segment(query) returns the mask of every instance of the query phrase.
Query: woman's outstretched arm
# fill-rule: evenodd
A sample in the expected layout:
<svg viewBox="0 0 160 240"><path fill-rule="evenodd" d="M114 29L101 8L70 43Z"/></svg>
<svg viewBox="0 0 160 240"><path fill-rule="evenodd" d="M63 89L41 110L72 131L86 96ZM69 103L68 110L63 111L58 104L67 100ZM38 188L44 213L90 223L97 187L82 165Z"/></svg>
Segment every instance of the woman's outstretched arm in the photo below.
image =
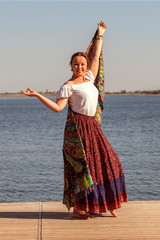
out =
<svg viewBox="0 0 160 240"><path fill-rule="evenodd" d="M32 90L29 87L26 91L26 93L23 89L22 92L23 94L30 97L37 97L44 105L50 109L55 112L59 112L63 110L67 104L68 100L68 98L61 98L59 99L55 102L54 102L51 100L45 97L37 92Z"/></svg>
<svg viewBox="0 0 160 240"><path fill-rule="evenodd" d="M94 77L95 79L96 77L98 72L99 64L99 59L102 47L103 40L103 36L106 28L106 26L102 20L99 25L98 23L98 29L97 33L96 40L93 51L93 55L91 59L91 71Z"/></svg>

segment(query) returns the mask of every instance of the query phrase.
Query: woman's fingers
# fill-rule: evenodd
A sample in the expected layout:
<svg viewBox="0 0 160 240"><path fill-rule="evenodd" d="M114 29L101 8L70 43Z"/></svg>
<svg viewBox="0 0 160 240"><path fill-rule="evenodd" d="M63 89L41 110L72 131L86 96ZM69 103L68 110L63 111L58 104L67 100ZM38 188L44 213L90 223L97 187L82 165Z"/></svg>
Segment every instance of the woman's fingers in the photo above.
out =
<svg viewBox="0 0 160 240"><path fill-rule="evenodd" d="M28 95L26 94L28 93L23 90L20 92L25 95Z"/></svg>
<svg viewBox="0 0 160 240"><path fill-rule="evenodd" d="M26 93L23 89L21 92L23 94L28 96L32 96L33 94L33 90L32 90L29 88L27 88Z"/></svg>
<svg viewBox="0 0 160 240"><path fill-rule="evenodd" d="M30 92L32 93L34 91L29 88L28 87L26 91L27 93Z"/></svg>
<svg viewBox="0 0 160 240"><path fill-rule="evenodd" d="M99 25L101 26L99 27L104 27L102 28L106 29L106 26L102 20Z"/></svg>

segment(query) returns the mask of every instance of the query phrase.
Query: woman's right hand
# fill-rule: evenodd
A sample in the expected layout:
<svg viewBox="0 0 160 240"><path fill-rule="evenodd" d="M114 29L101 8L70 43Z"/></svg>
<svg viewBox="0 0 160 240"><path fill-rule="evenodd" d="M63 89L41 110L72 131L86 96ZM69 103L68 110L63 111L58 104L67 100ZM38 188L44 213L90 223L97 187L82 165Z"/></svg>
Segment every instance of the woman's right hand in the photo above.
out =
<svg viewBox="0 0 160 240"><path fill-rule="evenodd" d="M26 93L23 89L21 92L23 94L30 97L38 97L39 93L35 91L30 89L31 88L27 88Z"/></svg>
<svg viewBox="0 0 160 240"><path fill-rule="evenodd" d="M54 102L51 100L47 98L35 91L30 89L29 87L26 91L26 93L23 89L21 92L23 94L30 97L37 97L44 105L50 109L55 112L59 112L63 110L66 105L67 105L68 100L67 96L66 98L61 98L59 99L55 102Z"/></svg>

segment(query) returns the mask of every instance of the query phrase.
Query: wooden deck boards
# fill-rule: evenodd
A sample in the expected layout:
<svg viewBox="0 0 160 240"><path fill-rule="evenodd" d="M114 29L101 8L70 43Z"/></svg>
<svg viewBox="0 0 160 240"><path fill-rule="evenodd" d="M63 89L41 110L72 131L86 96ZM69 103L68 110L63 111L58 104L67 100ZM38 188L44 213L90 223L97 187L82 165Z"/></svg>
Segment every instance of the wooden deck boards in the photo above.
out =
<svg viewBox="0 0 160 240"><path fill-rule="evenodd" d="M33 203L1 203L0 206L0 240L23 240L21 239L28 240L33 240L37 239L38 224L39 208L39 203L35 203L31 202Z"/></svg>
<svg viewBox="0 0 160 240"><path fill-rule="evenodd" d="M41 207L40 203L36 202L26 203L0 203L0 240L14 240L25 239L30 240L34 239L43 240L79 240L83 239L88 240L140 240L160 240L160 201L130 201L130 202L122 204L122 208L117 210L119 217L115 218L108 213L103 216L87 220L78 220L72 219L71 214L66 209L66 207L59 202L43 202Z"/></svg>

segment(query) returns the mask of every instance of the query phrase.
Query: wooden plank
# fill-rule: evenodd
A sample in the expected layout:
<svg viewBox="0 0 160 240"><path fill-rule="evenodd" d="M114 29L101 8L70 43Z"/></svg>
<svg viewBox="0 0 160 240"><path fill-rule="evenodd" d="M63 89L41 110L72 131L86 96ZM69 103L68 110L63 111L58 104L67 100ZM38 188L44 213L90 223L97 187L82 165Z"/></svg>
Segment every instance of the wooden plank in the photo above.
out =
<svg viewBox="0 0 160 240"><path fill-rule="evenodd" d="M117 210L119 217L117 218L112 217L110 213L106 214L102 217L97 217L92 219L86 220L76 220L71 218L71 214L67 212L65 207L59 203L43 203L42 235L42 240L76 240L84 239L87 240L100 240L104 239L115 240L153 240L160 239L160 201L154 201L148 202L144 201L138 202L134 202L130 201L130 202L122 204L122 208Z"/></svg>
<svg viewBox="0 0 160 240"><path fill-rule="evenodd" d="M5 240L33 240L37 239L38 224L39 204L39 203L34 202L36 203L31 202L33 203L1 203L0 206L0 239Z"/></svg>
<svg viewBox="0 0 160 240"><path fill-rule="evenodd" d="M130 201L130 202L122 204L122 208L117 210L119 217L117 218L112 217L109 212L100 217L96 217L88 220L80 220L71 218L71 213L68 213L66 207L59 202L46 202L42 203L42 214L39 213L40 207L40 203L30 202L32 203L0 203L0 239L5 240L27 240L38 239L38 227L41 227L42 240L79 240L83 239L88 240L130 240L160 240L160 201ZM42 217L42 226L39 221L39 217Z"/></svg>

